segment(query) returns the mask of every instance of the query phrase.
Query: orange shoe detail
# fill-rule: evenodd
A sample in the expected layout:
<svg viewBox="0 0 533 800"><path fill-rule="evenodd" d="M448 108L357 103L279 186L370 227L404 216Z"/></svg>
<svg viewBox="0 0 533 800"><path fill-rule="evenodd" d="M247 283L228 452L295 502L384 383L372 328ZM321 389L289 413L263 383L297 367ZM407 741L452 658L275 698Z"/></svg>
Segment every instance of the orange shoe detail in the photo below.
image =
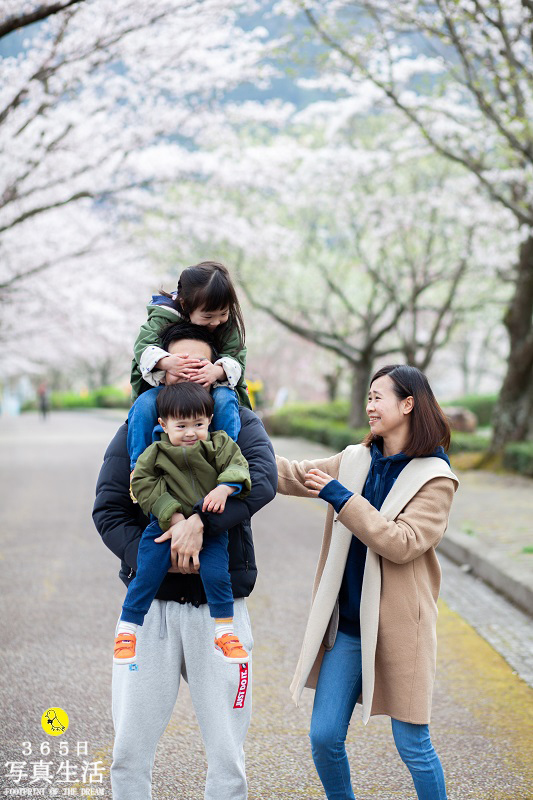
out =
<svg viewBox="0 0 533 800"><path fill-rule="evenodd" d="M136 659L136 638L135 634L127 633L121 633L115 638L114 655L113 661L117 664L126 664L134 662Z"/></svg>
<svg viewBox="0 0 533 800"><path fill-rule="evenodd" d="M228 633L219 638L215 638L215 653L228 663L247 663L250 657L235 634Z"/></svg>

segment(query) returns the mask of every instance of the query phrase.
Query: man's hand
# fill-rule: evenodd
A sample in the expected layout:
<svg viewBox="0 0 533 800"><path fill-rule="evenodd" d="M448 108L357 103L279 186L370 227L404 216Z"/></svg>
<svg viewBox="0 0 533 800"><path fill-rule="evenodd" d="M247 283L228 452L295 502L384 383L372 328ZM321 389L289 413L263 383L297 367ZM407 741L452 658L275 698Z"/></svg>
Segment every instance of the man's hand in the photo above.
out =
<svg viewBox="0 0 533 800"><path fill-rule="evenodd" d="M168 572L178 572L184 574L199 573L199 553L202 548L203 538L203 524L201 519L196 513L187 519L181 519L154 541L161 542L171 539L171 568Z"/></svg>
<svg viewBox="0 0 533 800"><path fill-rule="evenodd" d="M236 488L223 484L221 484L211 491L205 496L202 508L202 511L209 511L217 513L221 513L224 511L227 497L236 491Z"/></svg>
<svg viewBox="0 0 533 800"><path fill-rule="evenodd" d="M215 382L225 379L226 373L221 365L214 365L210 362L205 362L190 379L192 382L196 382L208 389Z"/></svg>
<svg viewBox="0 0 533 800"><path fill-rule="evenodd" d="M314 468L305 474L305 486L310 490L313 495L317 497L319 493L333 478L329 475L321 470Z"/></svg>

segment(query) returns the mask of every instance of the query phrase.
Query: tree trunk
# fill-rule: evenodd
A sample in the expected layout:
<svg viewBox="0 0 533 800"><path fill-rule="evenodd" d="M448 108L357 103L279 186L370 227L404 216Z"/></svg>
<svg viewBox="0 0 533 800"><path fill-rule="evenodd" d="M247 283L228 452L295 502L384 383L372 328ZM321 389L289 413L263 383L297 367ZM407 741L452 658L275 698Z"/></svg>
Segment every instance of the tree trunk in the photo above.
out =
<svg viewBox="0 0 533 800"><path fill-rule="evenodd" d="M339 383L342 373L342 367L336 367L331 373L324 375L324 379L326 384L327 389L327 393L329 402L333 402L337 399L338 395Z"/></svg>
<svg viewBox="0 0 533 800"><path fill-rule="evenodd" d="M508 442L533 439L533 250L533 231L529 236L520 246L515 292L504 318L504 323L509 333L510 349L506 373L494 414L494 427L490 453L500 453Z"/></svg>
<svg viewBox="0 0 533 800"><path fill-rule="evenodd" d="M365 411L371 374L372 362L365 360L360 362L353 367L351 387L349 423L351 427L360 428L368 427L368 420Z"/></svg>

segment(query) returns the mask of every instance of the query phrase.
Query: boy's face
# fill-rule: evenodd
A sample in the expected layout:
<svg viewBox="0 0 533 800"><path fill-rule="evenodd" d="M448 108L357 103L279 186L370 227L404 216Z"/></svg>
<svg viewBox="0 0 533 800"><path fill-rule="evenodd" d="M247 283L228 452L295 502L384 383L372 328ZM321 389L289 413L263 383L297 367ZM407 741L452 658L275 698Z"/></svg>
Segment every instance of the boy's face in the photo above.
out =
<svg viewBox="0 0 533 800"><path fill-rule="evenodd" d="M212 417L202 416L191 418L174 418L170 417L166 420L159 419L159 422L168 436L172 445L185 447L194 445L198 441L206 440L208 436L208 430Z"/></svg>

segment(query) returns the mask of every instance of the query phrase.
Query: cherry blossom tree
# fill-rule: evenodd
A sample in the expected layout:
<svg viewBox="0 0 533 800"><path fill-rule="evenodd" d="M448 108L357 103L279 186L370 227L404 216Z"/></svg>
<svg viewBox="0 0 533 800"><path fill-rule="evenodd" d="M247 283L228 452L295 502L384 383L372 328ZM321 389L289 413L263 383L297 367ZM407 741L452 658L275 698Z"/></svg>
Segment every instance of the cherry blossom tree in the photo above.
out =
<svg viewBox="0 0 533 800"><path fill-rule="evenodd" d="M503 300L494 296L496 270L504 263L512 236L512 216L504 209L498 214L499 234L494 235L495 207L476 191L471 179L411 141L397 141L398 116L382 120L378 129L373 120L353 112L339 115L336 100L314 104L301 111L273 104L269 125L249 141L249 125L245 126L246 146L227 135L208 158L205 151L197 155L199 183L185 184L166 196L161 207L147 218L148 231L162 249L180 253L173 240L181 241L181 229L192 232L187 245L200 253L207 243L236 270L249 303L285 328L328 351L335 360L341 360L351 388L352 425L364 424L363 407L371 371L378 360L400 358L427 369L464 319L487 304Z"/></svg>
<svg viewBox="0 0 533 800"><path fill-rule="evenodd" d="M328 56L325 70L315 83L352 99L366 89L380 104L398 109L427 143L436 152L475 177L481 190L513 215L521 236L513 270L514 290L503 319L509 338L508 366L495 416L493 451L501 449L506 441L533 438L533 142L530 123L533 107L533 61L531 47L533 28L533 6L525 0L436 0L435 4L412 0L391 3L386 0L308 2L304 0L284 0L276 5L279 12L292 16L303 14Z"/></svg>
<svg viewBox="0 0 533 800"><path fill-rule="evenodd" d="M2 310L0 339L15 354L10 363L15 364L22 347L27 355L30 344L39 343L38 363L43 364L43 347L52 365L56 345L59 357L82 364L79 342L87 358L97 359L98 340L103 351L120 341L116 356L124 356L124 336L133 337L135 330L127 319L136 302L142 314L149 273L154 270L133 232L140 219L137 200L141 193L145 204L170 185L192 175L191 153L211 114L215 120L221 99L243 81L264 81L272 69L261 65L265 30L248 25L246 31L239 22L259 7L259 3L234 0L71 0L2 1L0 44L16 42L18 53L0 58L0 303ZM105 320L105 307L115 308L115 318ZM117 335L100 335L109 323ZM96 307L104 317L97 325ZM166 161L171 142L172 158Z"/></svg>

